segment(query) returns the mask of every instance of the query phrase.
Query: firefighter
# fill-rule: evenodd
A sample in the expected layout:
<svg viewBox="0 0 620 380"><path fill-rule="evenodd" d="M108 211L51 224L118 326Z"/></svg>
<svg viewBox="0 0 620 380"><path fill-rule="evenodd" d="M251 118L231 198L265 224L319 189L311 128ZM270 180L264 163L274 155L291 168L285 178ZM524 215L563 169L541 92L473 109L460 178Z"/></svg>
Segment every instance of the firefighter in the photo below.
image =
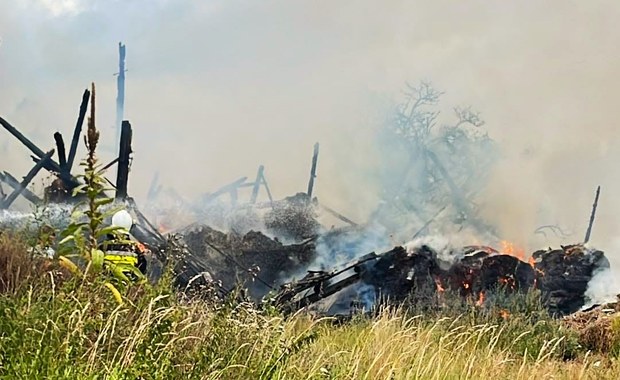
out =
<svg viewBox="0 0 620 380"><path fill-rule="evenodd" d="M100 246L104 254L104 263L117 265L121 270L123 274L133 281L138 281L144 279L147 267L146 255L147 251L145 247L132 236L129 232L134 223L130 214L126 210L121 210L114 214L112 218L112 226L119 228L113 233L108 235L106 241ZM137 272L132 267L138 268Z"/></svg>

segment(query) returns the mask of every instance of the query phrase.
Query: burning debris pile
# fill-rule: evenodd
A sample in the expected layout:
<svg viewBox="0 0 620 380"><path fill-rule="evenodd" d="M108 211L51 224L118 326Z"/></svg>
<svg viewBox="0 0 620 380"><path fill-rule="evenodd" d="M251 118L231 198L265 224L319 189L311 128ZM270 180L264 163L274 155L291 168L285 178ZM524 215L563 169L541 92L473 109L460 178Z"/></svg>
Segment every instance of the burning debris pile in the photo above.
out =
<svg viewBox="0 0 620 380"><path fill-rule="evenodd" d="M596 273L610 266L602 251L589 249L582 244L535 252L529 262L508 243L499 250L483 246L471 246L442 252L424 244L396 248L381 254L358 255L387 245L390 240L406 241L413 238L448 232L452 226L457 231L468 229L489 242L496 238L495 230L480 218L478 196L489 170L494 142L479 128L484 124L476 113L468 109L456 109L456 123L435 129L438 112L432 110L441 94L425 83L411 90L389 130L389 141L401 143L389 146L394 151L388 153L403 175L389 175L382 200L367 224L359 225L313 197L319 150L318 142L314 147L307 191L275 201L265 176L265 166L259 165L254 182L242 177L212 192L202 194L197 201L187 201L172 190L164 191L156 174L149 191L148 198L152 223L140 211L127 191L132 153L132 127L128 121L119 119L119 154L104 169L117 165L117 177L114 185L116 202L132 211L137 222L130 232L155 253L154 262L166 264L163 230L174 231L184 239L188 252L175 267L180 289L200 289L201 285L216 284L227 293L238 285L248 289L250 297L258 302L268 295L284 310L291 312L331 298L333 302L329 308L334 313L358 308L369 310L379 303L411 302L424 305L436 302L438 294L449 290L482 305L488 294L498 291L521 292L538 288L549 311L556 316L575 313L587 303L587 289ZM94 95L85 90L68 154L61 134L54 134L55 148L46 153L1 117L0 124L34 154L35 165L21 182L7 172L0 173L0 182L14 189L8 196L0 189L0 209L8 209L20 196L37 206L48 202L75 204L74 190L81 187L80 177L72 173L83 122L90 102L94 104ZM46 198L41 199L27 189L36 174L44 168L56 178L45 190ZM327 232L318 219L327 214L347 224L347 228L334 228ZM3 213L0 222L25 223L26 217ZM163 195L175 201L169 211L162 212ZM598 190L585 242L589 240L598 200ZM239 194L251 189L250 201L242 202ZM257 202L262 188L269 201ZM301 273L307 273L300 281L289 281ZM345 261L350 263L336 269L328 268Z"/></svg>
<svg viewBox="0 0 620 380"><path fill-rule="evenodd" d="M313 239L309 239L299 244L286 245L259 232L251 231L244 235L234 233L226 234L206 226L195 226L181 233L185 242L192 253L183 258L177 267L177 280L180 287L184 288L200 286L207 282L215 282L227 292L239 284L247 288L251 297L258 301L270 291L277 287L278 281L285 274L301 270L307 266L314 258L315 253Z"/></svg>
<svg viewBox="0 0 620 380"><path fill-rule="evenodd" d="M275 300L284 310L294 311L331 296L337 297L340 290L356 285L356 296L350 299L350 305L360 304L367 310L371 309L377 301L400 304L405 301L420 304L428 304L437 299L437 293L451 291L474 300L480 305L484 303L487 294L499 291L508 292L527 291L535 288L540 290L545 304L553 315L564 315L576 312L586 303L585 292L594 272L598 269L610 266L602 251L590 250L582 245L567 246L562 249L536 252L529 263L511 255L504 254L487 247L466 247L451 253L454 258L454 262L446 262L430 246L422 245L414 248L397 247L380 255L372 253L333 271L310 271L302 280L283 285Z"/></svg>

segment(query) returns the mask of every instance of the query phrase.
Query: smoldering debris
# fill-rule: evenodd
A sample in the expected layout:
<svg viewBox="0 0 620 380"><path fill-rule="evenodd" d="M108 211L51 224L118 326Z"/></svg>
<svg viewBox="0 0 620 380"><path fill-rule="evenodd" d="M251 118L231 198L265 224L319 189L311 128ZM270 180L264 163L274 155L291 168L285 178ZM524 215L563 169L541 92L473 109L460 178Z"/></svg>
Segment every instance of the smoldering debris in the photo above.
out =
<svg viewBox="0 0 620 380"><path fill-rule="evenodd" d="M297 244L285 245L276 239L272 239L260 232L252 231L245 234L229 233L224 233L203 225L193 227L180 233L191 253L182 258L176 269L178 286L183 289L203 285L205 281L211 281L217 283L222 289L229 291L235 287L240 286L247 289L251 298L258 302L269 292L277 288L279 279L287 273L294 272L306 267L314 258L315 252L313 238ZM207 277L201 281L191 283L200 273L208 273Z"/></svg>
<svg viewBox="0 0 620 380"><path fill-rule="evenodd" d="M336 294L351 286L358 286L357 298L348 292L350 311L360 304L369 312L375 305L375 300L390 304L400 304L404 301L419 305L430 305L436 303L439 294L450 291L475 300L481 305L488 296L496 292L526 292L532 289L540 290L543 303L552 315L566 315L576 312L586 304L586 292L588 284L597 270L610 267L602 251L588 249L582 245L574 245L546 251L537 251L528 263L514 256L501 253L489 247L466 247L455 250L453 254L459 259L447 269L442 264L436 251L425 244L412 250L397 247L380 255L370 253L340 268L329 271L311 271L301 280L284 284L275 299L283 310L293 312ZM338 304L347 304L339 299Z"/></svg>

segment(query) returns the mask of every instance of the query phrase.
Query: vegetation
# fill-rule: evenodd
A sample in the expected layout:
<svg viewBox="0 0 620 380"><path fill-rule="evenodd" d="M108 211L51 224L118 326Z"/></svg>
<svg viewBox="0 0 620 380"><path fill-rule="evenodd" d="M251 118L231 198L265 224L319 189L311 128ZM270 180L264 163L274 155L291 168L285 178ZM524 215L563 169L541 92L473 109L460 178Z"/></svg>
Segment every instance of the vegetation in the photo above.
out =
<svg viewBox="0 0 620 380"><path fill-rule="evenodd" d="M619 378L620 366L615 358L604 352L589 353L581 346L577 335L546 316L543 311L520 309L481 309L473 306L467 314L455 309L429 311L421 315L405 310L384 310L372 317L359 316L343 323L330 318L313 318L303 314L285 318L270 310L259 310L249 304L232 300L217 303L196 299L187 299L173 291L169 274L156 285L138 285L127 290L120 306L111 293L95 281L86 281L43 259L36 259L26 253L26 245L16 237L3 234L0 238L0 261L4 264L0 276L0 378L135 379L185 378L192 379L294 379L301 378L368 379L547 378Z"/></svg>

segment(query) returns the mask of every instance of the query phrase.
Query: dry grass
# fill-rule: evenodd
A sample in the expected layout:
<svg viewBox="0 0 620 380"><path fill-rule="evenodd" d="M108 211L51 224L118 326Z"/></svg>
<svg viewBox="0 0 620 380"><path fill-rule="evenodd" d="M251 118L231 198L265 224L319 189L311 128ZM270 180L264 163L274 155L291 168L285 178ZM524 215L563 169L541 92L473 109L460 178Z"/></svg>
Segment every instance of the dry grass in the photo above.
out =
<svg viewBox="0 0 620 380"><path fill-rule="evenodd" d="M182 299L173 292L169 277L155 287L135 287L124 295L125 302L120 307L109 289L95 279L57 283L54 276L43 275L24 252L25 245L0 238L0 249L4 262L2 278L10 292L0 293L0 378L46 379L51 378L84 379L153 379L172 378L195 379L534 379L620 379L620 364L608 353L591 354L576 342L575 335L560 324L519 304L523 311L513 310L507 321L492 312L474 311L457 316L444 310L445 318L430 313L414 316L403 310L385 310L372 318L357 318L345 324L336 324L332 319L315 319L302 314L286 319L271 310L258 310L251 305L232 301L215 304L203 301Z"/></svg>

